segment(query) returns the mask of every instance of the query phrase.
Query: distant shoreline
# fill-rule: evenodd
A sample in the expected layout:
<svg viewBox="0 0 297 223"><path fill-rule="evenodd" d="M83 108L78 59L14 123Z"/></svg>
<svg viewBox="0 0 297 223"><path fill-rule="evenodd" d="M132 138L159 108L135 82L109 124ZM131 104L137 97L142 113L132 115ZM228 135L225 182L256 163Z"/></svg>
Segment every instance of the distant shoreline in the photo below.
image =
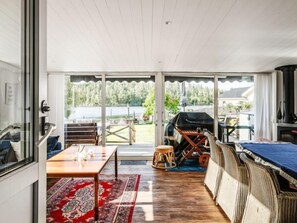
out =
<svg viewBox="0 0 297 223"><path fill-rule="evenodd" d="M106 107L106 116L109 117L117 117L121 116L125 117L134 117L139 118L144 113L145 109L144 107L140 106L133 106L129 107L125 106L122 106L118 107ZM69 120L82 119L100 119L101 117L101 107L93 106L87 106L85 107L77 107L73 109L69 117L68 118ZM199 111L207 109L212 109L214 105L205 105L201 106L186 106L187 110L195 111ZM180 107L180 110L182 110L182 107Z"/></svg>

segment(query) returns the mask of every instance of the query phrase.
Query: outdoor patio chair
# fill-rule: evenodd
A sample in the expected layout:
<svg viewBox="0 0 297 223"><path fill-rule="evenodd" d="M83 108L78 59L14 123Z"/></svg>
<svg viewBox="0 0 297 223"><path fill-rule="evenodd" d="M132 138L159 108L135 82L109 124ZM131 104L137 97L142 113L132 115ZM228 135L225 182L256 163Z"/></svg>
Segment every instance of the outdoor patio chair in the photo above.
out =
<svg viewBox="0 0 297 223"><path fill-rule="evenodd" d="M205 132L204 134L207 138L209 143L210 149L210 157L204 181L204 183L213 195L213 199L215 199L217 195L218 190L222 175L223 170L224 160L221 148L216 145L216 137L210 133L209 132Z"/></svg>
<svg viewBox="0 0 297 223"><path fill-rule="evenodd" d="M240 154L240 158L246 163L249 175L250 181L249 191L247 199L246 206L244 211L243 222L249 223L260 222L275 222L282 223L297 222L297 191L282 191L279 181L274 171L269 167L256 162L248 157L244 154Z"/></svg>
<svg viewBox="0 0 297 223"><path fill-rule="evenodd" d="M224 171L223 171L217 196L216 203L219 204L231 221L232 222L241 222L245 206L247 196L248 188L248 181L247 170L244 164L240 162L240 160L236 153L235 149L229 146L218 141L215 143L222 149L224 160Z"/></svg>

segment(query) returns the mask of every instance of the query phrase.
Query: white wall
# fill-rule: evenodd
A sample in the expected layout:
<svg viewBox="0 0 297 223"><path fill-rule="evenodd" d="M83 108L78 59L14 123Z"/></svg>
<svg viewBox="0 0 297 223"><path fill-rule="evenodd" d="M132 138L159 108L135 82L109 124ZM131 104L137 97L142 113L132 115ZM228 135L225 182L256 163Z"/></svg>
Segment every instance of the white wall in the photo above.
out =
<svg viewBox="0 0 297 223"><path fill-rule="evenodd" d="M21 88L19 79L20 77L20 71L18 68L11 65L2 61L0 61L0 114L0 129L2 129L7 126L14 123L20 123L21 121L21 114L20 109L21 111L20 96L21 98L20 92L21 94L20 88ZM15 86L14 97L14 102L12 103L6 103L5 99L7 95L6 88L6 84L11 84Z"/></svg>
<svg viewBox="0 0 297 223"><path fill-rule="evenodd" d="M50 113L49 111L49 116L48 121L57 125L57 128L53 134L54 135L59 135L59 141L62 142L62 146L64 143L64 99L65 95L64 88L65 90L64 78L64 74L49 74L48 77L48 103L51 109Z"/></svg>

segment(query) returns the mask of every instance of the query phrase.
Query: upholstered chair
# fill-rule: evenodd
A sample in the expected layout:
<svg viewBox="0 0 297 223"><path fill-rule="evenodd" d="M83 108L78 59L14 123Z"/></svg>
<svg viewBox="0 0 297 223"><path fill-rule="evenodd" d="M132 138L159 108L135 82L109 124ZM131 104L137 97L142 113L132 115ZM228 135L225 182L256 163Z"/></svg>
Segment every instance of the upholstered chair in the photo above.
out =
<svg viewBox="0 0 297 223"><path fill-rule="evenodd" d="M241 222L243 215L247 196L248 188L248 181L247 170L244 164L240 160L234 148L231 147L216 140L216 144L222 149L224 160L224 171L223 171L217 196L216 203L219 204L231 221L232 222Z"/></svg>
<svg viewBox="0 0 297 223"><path fill-rule="evenodd" d="M213 199L215 199L217 195L218 190L221 178L223 169L223 162L224 164L223 156L221 148L216 145L216 137L211 134L212 133L206 132L204 134L207 138L209 143L210 149L210 157L204 181L205 186L209 189L213 196Z"/></svg>
<svg viewBox="0 0 297 223"><path fill-rule="evenodd" d="M250 181L249 191L247 199L246 206L244 211L243 222L248 223L261 222L274 223L282 223L297 222L297 191L282 191L277 177L274 171L269 167L263 165L254 161L253 159L249 159L245 154L241 154L240 157L246 164L248 170Z"/></svg>

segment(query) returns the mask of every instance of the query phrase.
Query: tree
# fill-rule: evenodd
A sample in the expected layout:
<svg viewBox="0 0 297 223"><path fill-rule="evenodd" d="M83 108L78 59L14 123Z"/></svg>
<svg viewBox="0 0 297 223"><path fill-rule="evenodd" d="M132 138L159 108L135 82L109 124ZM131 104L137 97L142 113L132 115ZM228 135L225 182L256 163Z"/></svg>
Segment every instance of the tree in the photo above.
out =
<svg viewBox="0 0 297 223"><path fill-rule="evenodd" d="M123 82L115 81L113 82L107 81L106 94L106 104L109 106L121 106L129 104L131 106L142 106L150 93L152 88L154 88L154 82L134 82L121 81ZM74 83L70 82L70 77L66 77L65 91L66 95L65 99L67 107L96 106L100 105L101 97L101 90L102 86L101 82L87 82ZM189 105L208 105L213 104L213 90L200 84L190 82L192 83L187 83L187 93L186 100ZM168 111L175 113L177 112L181 91L179 82L166 82L165 87L165 106ZM151 110L150 113L155 110Z"/></svg>
<svg viewBox="0 0 297 223"><path fill-rule="evenodd" d="M165 94L165 107L170 113L177 114L179 111L179 98L166 93ZM155 99L154 90L152 89L147 96L143 105L145 108L145 110L144 115L149 116L154 114L155 108Z"/></svg>
<svg viewBox="0 0 297 223"><path fill-rule="evenodd" d="M165 93L165 105L166 111L167 109L170 113L174 114L177 114L179 111L179 98L175 97Z"/></svg>
<svg viewBox="0 0 297 223"><path fill-rule="evenodd" d="M154 114L155 104L155 99L154 90L152 89L147 96L144 103L143 104L144 108L145 106L145 110L144 114L145 116L149 116Z"/></svg>

